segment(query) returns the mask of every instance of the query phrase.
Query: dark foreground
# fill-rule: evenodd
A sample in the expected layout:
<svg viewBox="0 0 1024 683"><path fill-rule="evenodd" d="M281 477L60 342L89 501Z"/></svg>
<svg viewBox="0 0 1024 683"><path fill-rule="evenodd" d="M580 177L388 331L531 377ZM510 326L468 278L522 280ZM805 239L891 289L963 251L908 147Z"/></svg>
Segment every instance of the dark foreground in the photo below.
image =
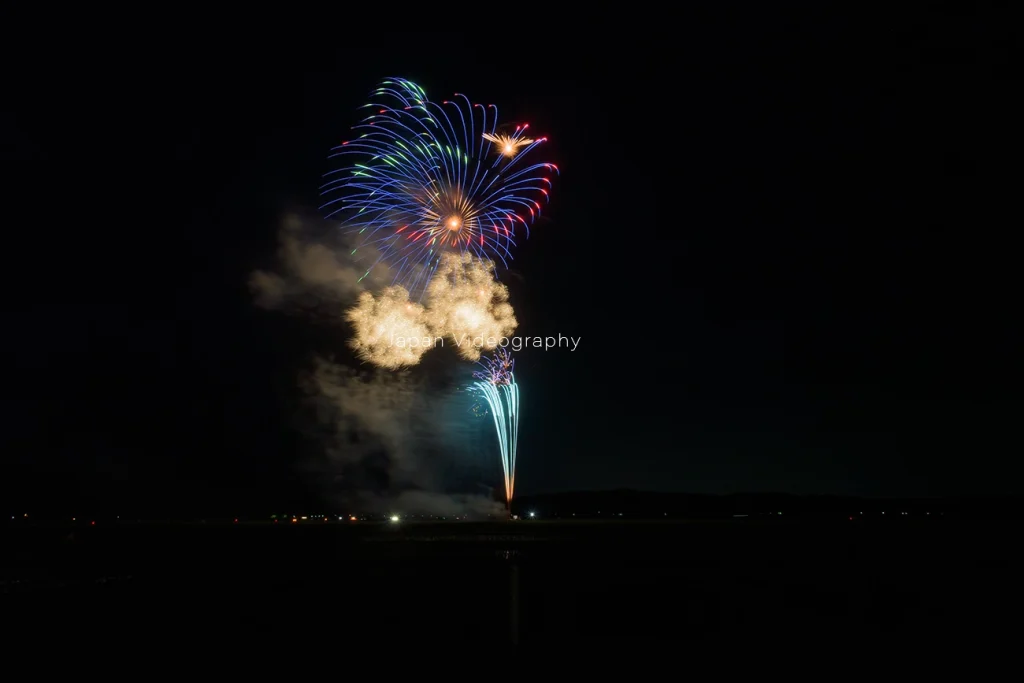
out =
<svg viewBox="0 0 1024 683"><path fill-rule="evenodd" d="M100 622L108 637L252 635L304 638L319 634L350 641L519 643L639 639L643 641L783 634L833 637L894 634L947 639L1002 630L1006 615L1018 615L1022 596L1017 524L947 523L859 524L739 520L730 522L622 523L523 522L499 524L251 524L20 526L3 529L0 607L6 617L26 628L88 633Z"/></svg>

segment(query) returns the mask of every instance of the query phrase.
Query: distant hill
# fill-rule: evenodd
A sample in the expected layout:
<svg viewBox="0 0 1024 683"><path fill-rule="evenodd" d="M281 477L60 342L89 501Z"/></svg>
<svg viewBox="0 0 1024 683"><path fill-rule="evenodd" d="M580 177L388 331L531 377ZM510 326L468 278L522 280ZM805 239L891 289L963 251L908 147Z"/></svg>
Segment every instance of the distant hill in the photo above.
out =
<svg viewBox="0 0 1024 683"><path fill-rule="evenodd" d="M740 493L728 495L708 495L641 491L622 489L609 491L586 491L522 497L513 502L513 513L525 517L531 512L542 518L565 517L588 518L730 518L738 516L762 517L839 518L847 517L894 518L924 517L989 518L1024 518L1024 497L969 497L924 499L916 498L865 498L830 496L801 496L778 493Z"/></svg>

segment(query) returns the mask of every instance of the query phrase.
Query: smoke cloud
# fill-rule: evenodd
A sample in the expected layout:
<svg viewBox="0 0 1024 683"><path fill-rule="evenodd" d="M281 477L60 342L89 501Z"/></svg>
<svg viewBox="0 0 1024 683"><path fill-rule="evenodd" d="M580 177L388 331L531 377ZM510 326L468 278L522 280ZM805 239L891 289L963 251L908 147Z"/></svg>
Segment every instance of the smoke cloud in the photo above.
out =
<svg viewBox="0 0 1024 683"><path fill-rule="evenodd" d="M488 496L446 493L445 488L451 483L447 475L451 470L474 471L491 461L472 451L473 433L480 425L468 415L468 397L450 388L436 389L410 371L361 371L327 359L316 357L313 368L302 380L318 417L318 423L327 428L321 435L329 480L325 480L334 499L364 512L445 515L500 514L503 506Z"/></svg>
<svg viewBox="0 0 1024 683"><path fill-rule="evenodd" d="M313 418L313 426L303 431L315 441L317 453L302 467L340 512L416 514L447 516L502 514L503 505L486 494L451 493L469 486L479 489L481 479L496 485L500 470L489 449L474 448L487 427L469 413L470 400L447 381L452 378L438 378L420 367L398 371L368 367L364 364L315 355L310 366L299 372L299 384L307 398L306 416ZM277 270L255 270L248 279L255 304L266 309L299 314L314 309L333 322L348 321L358 328L361 322L350 313L360 305L381 314L383 302L397 313L411 311L416 320L420 310L398 291L385 288L391 277L386 268L377 265L367 276L367 264L376 262L378 255L360 247L358 263L337 229L296 214L286 217L281 228ZM339 331L336 345L328 353L347 347L352 336L366 340L374 330ZM364 357L376 348L357 349ZM461 370L449 364L448 373ZM409 333L424 332L415 326ZM418 357L404 363L414 365ZM383 293L375 298L370 291Z"/></svg>
<svg viewBox="0 0 1024 683"><path fill-rule="evenodd" d="M362 292L370 288L383 286L388 274L386 266L377 266L367 276L367 268L345 258L352 249L340 230L329 236L319 234L324 232L323 224L292 214L285 217L279 236L280 247L278 251L279 271L256 270L250 275L249 283L256 305L271 310L301 310L311 303L338 306L338 314ZM373 263L378 256L368 247L361 250L360 261Z"/></svg>

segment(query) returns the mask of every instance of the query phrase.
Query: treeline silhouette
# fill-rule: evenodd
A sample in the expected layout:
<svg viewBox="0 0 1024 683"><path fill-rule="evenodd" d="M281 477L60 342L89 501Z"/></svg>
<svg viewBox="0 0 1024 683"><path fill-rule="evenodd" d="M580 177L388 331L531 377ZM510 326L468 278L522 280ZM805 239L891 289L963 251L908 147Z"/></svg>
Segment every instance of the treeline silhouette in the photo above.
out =
<svg viewBox="0 0 1024 683"><path fill-rule="evenodd" d="M1024 496L996 497L973 496L941 498L867 498L832 496L804 496L776 493L740 493L728 495L708 495L662 492L648 492L624 489L609 491L586 491L521 497L514 501L512 508L514 514L528 519L532 512L540 519L563 518L590 519L716 519L742 517L778 518L889 519L1024 519Z"/></svg>

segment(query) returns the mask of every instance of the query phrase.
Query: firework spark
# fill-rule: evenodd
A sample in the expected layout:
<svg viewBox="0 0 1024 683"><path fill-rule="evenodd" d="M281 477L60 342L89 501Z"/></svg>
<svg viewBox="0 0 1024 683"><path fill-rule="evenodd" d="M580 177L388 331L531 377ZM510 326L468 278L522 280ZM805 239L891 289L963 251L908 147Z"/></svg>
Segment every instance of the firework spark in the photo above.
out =
<svg viewBox="0 0 1024 683"><path fill-rule="evenodd" d="M502 155L508 158L513 158L519 153L520 149L534 143L533 139L522 137L522 134L525 130L526 126L518 127L512 135L502 134L497 135L486 133L482 136L484 140L491 142L497 152Z"/></svg>
<svg viewBox="0 0 1024 683"><path fill-rule="evenodd" d="M518 324L509 301L508 289L494 278L494 264L477 259L469 254L445 254L428 287L426 312L428 323L436 335L455 342L461 355L468 360L478 360L482 350L490 350L496 347L500 339L513 333ZM469 343L478 339L480 343Z"/></svg>
<svg viewBox="0 0 1024 683"><path fill-rule="evenodd" d="M394 281L419 294L445 251L464 252L508 265L519 227L527 232L547 200L557 166L550 163L529 163L528 152L547 139L522 137L527 125L516 127L512 135L497 134L497 106L474 104L462 93L439 104L429 99L422 87L403 78L383 81L374 92L367 117L353 128L354 137L331 150L331 156L349 164L327 174L320 190L326 201L321 207L327 218L338 216L346 229L361 236L358 250L372 245L376 254L366 272L383 262L393 267Z"/></svg>
<svg viewBox="0 0 1024 683"><path fill-rule="evenodd" d="M432 347L433 335L426 321L424 307L410 301L408 291L400 287L394 286L386 289L377 297L367 291L362 293L356 306L347 311L346 319L353 324L355 335L350 344L362 359L382 368L395 369L418 364L423 354Z"/></svg>
<svg viewBox="0 0 1024 683"><path fill-rule="evenodd" d="M510 507L514 493L519 411L519 392L513 372L514 362L506 349L500 349L491 357L480 362L481 369L473 374L476 380L470 389L482 395L490 410L499 442L499 450L505 479L506 505Z"/></svg>
<svg viewBox="0 0 1024 683"><path fill-rule="evenodd" d="M467 254L445 254L428 289L425 306L410 301L408 290L398 286L388 287L379 297L364 291L355 307L347 311L347 319L354 324L355 335L352 345L362 359L380 367L393 369L418 364L423 354L442 340L454 343L463 359L478 361L482 351L495 349L502 338L513 333L518 324L508 298L508 289L494 278L492 263L479 260Z"/></svg>
<svg viewBox="0 0 1024 683"><path fill-rule="evenodd" d="M480 381L484 381L497 386L511 384L514 368L514 361L510 353L504 347L494 353L490 359L486 359L479 363L481 370L474 372L474 377Z"/></svg>

